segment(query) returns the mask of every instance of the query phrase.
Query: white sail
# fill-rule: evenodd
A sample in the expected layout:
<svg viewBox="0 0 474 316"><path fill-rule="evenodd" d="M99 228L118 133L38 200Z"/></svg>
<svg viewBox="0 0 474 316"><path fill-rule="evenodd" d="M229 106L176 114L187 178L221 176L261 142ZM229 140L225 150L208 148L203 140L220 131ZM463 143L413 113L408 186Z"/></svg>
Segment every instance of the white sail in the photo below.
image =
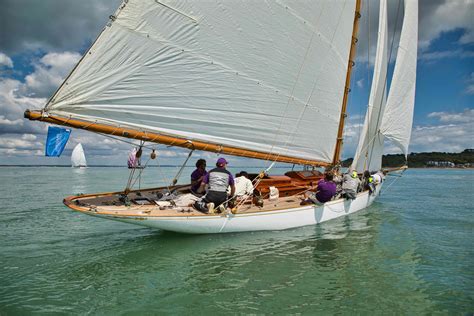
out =
<svg viewBox="0 0 474 316"><path fill-rule="evenodd" d="M413 118L416 78L417 54L418 30L418 0L405 0L405 12L394 72L381 129L381 131L385 136L399 147L406 156L408 153L408 146L410 141Z"/></svg>
<svg viewBox="0 0 474 316"><path fill-rule="evenodd" d="M88 165L87 164L84 151L82 146L80 142L79 144L76 145L72 152L71 157L71 161L72 167L85 167Z"/></svg>
<svg viewBox="0 0 474 316"><path fill-rule="evenodd" d="M388 59L388 41L387 4L387 0L381 0L380 4L379 21L376 56L375 61L373 78L367 111L365 120L352 166L353 169L358 171L371 170L379 170L381 167L381 162L383 151L384 137L379 132L385 108Z"/></svg>
<svg viewBox="0 0 474 316"><path fill-rule="evenodd" d="M278 1L222 1L130 0L124 2L112 20L72 73L44 109L53 114L122 126L195 140L306 159L331 162L334 154L347 69L355 11L356 0Z"/></svg>

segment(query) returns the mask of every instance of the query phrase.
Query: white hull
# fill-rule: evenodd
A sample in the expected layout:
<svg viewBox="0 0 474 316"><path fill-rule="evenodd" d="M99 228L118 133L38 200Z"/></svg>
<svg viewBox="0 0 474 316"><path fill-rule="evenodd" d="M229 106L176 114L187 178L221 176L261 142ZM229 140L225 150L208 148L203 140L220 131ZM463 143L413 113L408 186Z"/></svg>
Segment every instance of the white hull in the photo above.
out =
<svg viewBox="0 0 474 316"><path fill-rule="evenodd" d="M88 214L100 217L153 228L183 233L198 234L219 233L242 232L272 230L281 230L317 224L359 211L371 205L380 192L382 185L377 185L376 192L371 195L366 191L358 194L357 198L353 201L341 199L328 202L321 206L313 205L308 205L290 209L244 214L235 214L208 216L210 215L183 217L158 217L141 215L136 216L105 215L90 213Z"/></svg>

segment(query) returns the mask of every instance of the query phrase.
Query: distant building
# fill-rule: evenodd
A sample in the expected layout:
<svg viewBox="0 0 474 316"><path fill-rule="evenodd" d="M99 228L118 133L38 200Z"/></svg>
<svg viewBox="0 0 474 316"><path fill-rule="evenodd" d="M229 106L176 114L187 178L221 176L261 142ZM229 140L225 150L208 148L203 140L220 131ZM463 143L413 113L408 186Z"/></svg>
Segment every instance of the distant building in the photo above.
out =
<svg viewBox="0 0 474 316"><path fill-rule="evenodd" d="M445 161L428 161L426 165L429 167L439 167L450 168L455 167L455 164L453 162Z"/></svg>

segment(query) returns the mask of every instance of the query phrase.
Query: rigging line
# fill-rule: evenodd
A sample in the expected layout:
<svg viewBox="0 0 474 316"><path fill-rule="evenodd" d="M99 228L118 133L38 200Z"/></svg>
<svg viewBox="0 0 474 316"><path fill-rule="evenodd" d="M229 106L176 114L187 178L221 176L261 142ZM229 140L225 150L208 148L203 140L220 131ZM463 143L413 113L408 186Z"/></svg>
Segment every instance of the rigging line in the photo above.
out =
<svg viewBox="0 0 474 316"><path fill-rule="evenodd" d="M380 191L379 195L383 194L381 193L386 191L397 181L401 178L403 174L406 170L407 169L401 171L400 176L397 176L387 187Z"/></svg>
<svg viewBox="0 0 474 316"><path fill-rule="evenodd" d="M143 172L146 168L151 158L148 158L148 159L143 167L144 168L141 168L138 175L135 179L131 186L132 187L134 186L137 181L138 180L140 179L141 181L141 176ZM139 191L140 189L140 181L139 183Z"/></svg>
<svg viewBox="0 0 474 316"><path fill-rule="evenodd" d="M165 177L161 170L162 168L158 160L157 158L157 160L158 172L163 181L164 182L167 189L169 193L171 193L170 186L166 183L170 183L169 178Z"/></svg>
<svg viewBox="0 0 474 316"><path fill-rule="evenodd" d="M98 132L96 132L96 133L101 135L105 137L106 137L119 141L130 144L134 146L137 146L137 144L131 141L128 141L121 138ZM141 146L148 149L152 149L151 150L155 148L154 146L149 146L144 144Z"/></svg>
<svg viewBox="0 0 474 316"><path fill-rule="evenodd" d="M385 93L387 89L388 67L390 63L392 55L397 26L398 26L399 14L400 12L401 0L399 0L398 3L396 16L394 29L393 31L393 35L390 48L388 61L386 74L385 75L383 92L383 96L380 102L379 106L379 110L377 119L376 126L379 127L380 120L382 115L380 114L382 113L381 108L382 102L386 102ZM372 160L373 152L373 148L370 152L370 156L368 160L369 167ZM388 5L388 1L384 3L386 3L387 7ZM388 8L385 9L388 11ZM378 130L377 133L379 132Z"/></svg>
<svg viewBox="0 0 474 316"><path fill-rule="evenodd" d="M171 186L177 185L176 184L178 180L181 175L181 174L187 163L194 151L194 149L192 149L189 153L186 159L176 175L173 179L170 185Z"/></svg>
<svg viewBox="0 0 474 316"><path fill-rule="evenodd" d="M255 177L253 181L252 179L253 190L255 190L263 178L264 174L269 171L275 164L276 163L274 160L266 170L262 172L263 174L262 176L259 175L256 179ZM247 195L243 200L238 203L235 207L238 208L246 202L252 195L253 198L253 194L251 195ZM232 197L228 199L232 199Z"/></svg>

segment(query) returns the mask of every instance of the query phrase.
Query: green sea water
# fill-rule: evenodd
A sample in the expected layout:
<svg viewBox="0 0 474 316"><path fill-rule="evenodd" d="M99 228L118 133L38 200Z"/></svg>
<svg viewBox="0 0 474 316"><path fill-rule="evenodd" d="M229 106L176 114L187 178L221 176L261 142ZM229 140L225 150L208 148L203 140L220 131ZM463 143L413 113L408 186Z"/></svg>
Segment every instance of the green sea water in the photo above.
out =
<svg viewBox="0 0 474 316"><path fill-rule="evenodd" d="M353 215L318 225L283 231L212 235L187 235L161 231L87 216L70 210L61 204L66 195L123 189L128 178L128 170L124 168L90 168L83 170L54 167L25 168L1 167L0 175L0 315L59 314L139 315L164 314L216 315L227 314L315 314L362 315L373 314L404 315L437 314L471 315L474 311L474 211L473 206L474 172L470 170L408 170L402 178L389 178L380 198L369 208ZM176 168L146 169L141 185L145 187L160 185L175 172ZM190 168L183 173L189 176Z"/></svg>

